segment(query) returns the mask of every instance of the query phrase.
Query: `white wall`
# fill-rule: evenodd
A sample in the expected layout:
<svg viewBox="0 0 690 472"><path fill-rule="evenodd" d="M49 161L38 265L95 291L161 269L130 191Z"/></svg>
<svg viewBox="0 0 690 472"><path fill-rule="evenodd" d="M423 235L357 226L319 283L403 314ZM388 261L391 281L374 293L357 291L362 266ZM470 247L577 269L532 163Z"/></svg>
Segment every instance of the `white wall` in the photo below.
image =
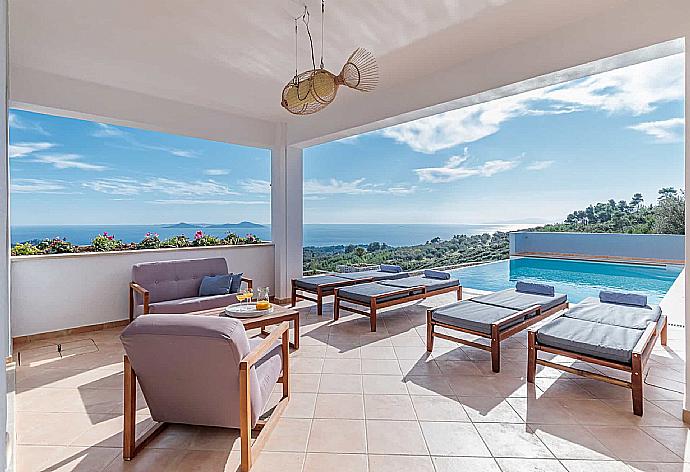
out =
<svg viewBox="0 0 690 472"><path fill-rule="evenodd" d="M133 264L141 262L212 257L226 257L230 272L242 272L253 280L256 286L269 286L274 293L274 245L270 243L254 245L151 250L13 257L11 263L11 305L12 309L11 334L14 337L119 320L128 319L128 284L131 279L131 269Z"/></svg>

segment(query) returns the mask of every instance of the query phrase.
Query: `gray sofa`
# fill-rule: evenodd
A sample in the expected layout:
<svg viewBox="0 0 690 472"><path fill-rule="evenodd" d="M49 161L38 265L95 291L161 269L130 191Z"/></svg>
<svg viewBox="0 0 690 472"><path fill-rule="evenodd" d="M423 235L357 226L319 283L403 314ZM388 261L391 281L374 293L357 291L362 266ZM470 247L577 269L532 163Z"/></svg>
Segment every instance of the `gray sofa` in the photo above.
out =
<svg viewBox="0 0 690 472"><path fill-rule="evenodd" d="M142 314L155 313L178 314L223 307L237 302L236 293L199 297L199 289L204 276L228 275L227 261L223 258L204 258L202 259L193 259L153 262L135 264L132 268L132 281L129 286L129 316L131 320ZM242 282L252 289L252 280L242 276Z"/></svg>

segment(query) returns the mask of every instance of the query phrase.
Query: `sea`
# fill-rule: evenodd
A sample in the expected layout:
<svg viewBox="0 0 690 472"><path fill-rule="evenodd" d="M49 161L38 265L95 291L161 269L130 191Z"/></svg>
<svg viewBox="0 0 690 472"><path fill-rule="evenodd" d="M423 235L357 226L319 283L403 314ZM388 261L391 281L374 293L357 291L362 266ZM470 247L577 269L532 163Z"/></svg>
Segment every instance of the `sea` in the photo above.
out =
<svg viewBox="0 0 690 472"><path fill-rule="evenodd" d="M321 247L353 244L358 245L380 242L393 246L406 246L422 244L436 237L447 240L458 234L471 235L504 231L512 231L537 226L533 224L305 224L303 228L304 246ZM177 235L185 235L192 239L197 230L201 230L206 234L223 237L230 231L241 236L251 233L266 241L271 240L271 229L269 224L258 227L241 227L208 228L201 225L189 228L171 227L164 225L61 225L55 226L43 225L11 226L11 244L57 237L66 239L75 245L88 245L97 234L105 232L127 243L141 241L147 232L157 233L162 240Z"/></svg>

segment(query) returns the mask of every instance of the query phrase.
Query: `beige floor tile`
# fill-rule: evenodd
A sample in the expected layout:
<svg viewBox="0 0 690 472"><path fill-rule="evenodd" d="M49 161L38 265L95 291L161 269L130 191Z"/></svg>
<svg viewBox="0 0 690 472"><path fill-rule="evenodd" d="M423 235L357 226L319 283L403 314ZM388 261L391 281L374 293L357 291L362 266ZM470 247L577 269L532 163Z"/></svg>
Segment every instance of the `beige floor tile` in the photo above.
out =
<svg viewBox="0 0 690 472"><path fill-rule="evenodd" d="M522 378L505 377L497 376L498 375L484 376L469 375L467 376L456 376L448 377L447 379L455 394L459 396L469 396L498 398L515 397L527 397L529 388Z"/></svg>
<svg viewBox="0 0 690 472"><path fill-rule="evenodd" d="M411 395L445 396L455 396L454 392L447 380L441 376L411 376L409 375L405 377L407 388Z"/></svg>
<svg viewBox="0 0 690 472"><path fill-rule="evenodd" d="M431 455L434 456L462 456L489 457L490 453L473 425L469 423L449 422L420 422L422 431Z"/></svg>
<svg viewBox="0 0 690 472"><path fill-rule="evenodd" d="M541 397L537 399L531 398L510 398L506 400L520 416L525 421L529 423L552 424L574 424L575 420L566 406L568 401L563 401L562 399Z"/></svg>
<svg viewBox="0 0 690 472"><path fill-rule="evenodd" d="M436 362L443 373L450 378L455 378L469 376L475 376L482 375L482 373L478 366L478 362L468 361L441 361L437 360Z"/></svg>
<svg viewBox="0 0 690 472"><path fill-rule="evenodd" d="M16 393L16 411L37 412L49 412L78 413L83 412L99 414L118 413L123 411L123 400L121 391L116 389L64 388L37 388Z"/></svg>
<svg viewBox="0 0 690 472"><path fill-rule="evenodd" d="M570 400L558 399L572 416L576 423L588 426L591 425L609 425L613 426L622 425L633 425L635 420L632 417L632 412L626 415L616 411L603 401L598 399L590 400Z"/></svg>
<svg viewBox="0 0 690 472"><path fill-rule="evenodd" d="M326 358L323 367L323 373L328 374L361 374L361 363L360 359L351 359L347 358L343 359L337 358Z"/></svg>
<svg viewBox="0 0 690 472"><path fill-rule="evenodd" d="M561 462L569 472L631 472L631 470L624 462L618 461L601 461L579 460L565 460Z"/></svg>
<svg viewBox="0 0 690 472"><path fill-rule="evenodd" d="M456 397L432 396L415 396L411 398L417 417L419 421L450 421L469 422L470 420L465 410Z"/></svg>
<svg viewBox="0 0 690 472"><path fill-rule="evenodd" d="M306 357L298 357L290 360L290 372L293 374L321 374L324 364L324 358Z"/></svg>
<svg viewBox="0 0 690 472"><path fill-rule="evenodd" d="M284 412L284 416L290 418L312 418L314 414L317 395L316 393L305 393L291 392L288 404ZM278 394L278 398L282 395Z"/></svg>
<svg viewBox="0 0 690 472"><path fill-rule="evenodd" d="M22 412L17 414L16 423L17 445L53 445L68 446L79 436L87 431L96 424L112 419L115 415L89 415L85 413L44 413Z"/></svg>
<svg viewBox="0 0 690 472"><path fill-rule="evenodd" d="M123 417L121 415L110 417L93 425L71 441L70 446L85 447L91 446L108 447L122 447L122 439ZM136 435L141 435L155 424L149 416L143 415L137 415Z"/></svg>
<svg viewBox="0 0 690 472"><path fill-rule="evenodd" d="M524 421L506 400L492 398L478 397L459 397L459 401L463 406L472 422L493 422L516 423L522 423Z"/></svg>
<svg viewBox="0 0 690 472"><path fill-rule="evenodd" d="M322 472L326 471L351 472L367 472L367 456L363 454L343 454L321 453L308 453L305 460L303 472Z"/></svg>
<svg viewBox="0 0 690 472"><path fill-rule="evenodd" d="M416 420L417 418L409 395L364 395L365 414L367 419L378 420Z"/></svg>
<svg viewBox="0 0 690 472"><path fill-rule="evenodd" d="M395 350L392 346L363 346L360 350L360 355L362 359L377 359L396 360L397 358Z"/></svg>
<svg viewBox="0 0 690 472"><path fill-rule="evenodd" d="M364 399L362 395L358 394L318 394L316 401L316 407L314 415L315 418L331 418L354 419L364 419Z"/></svg>
<svg viewBox="0 0 690 472"><path fill-rule="evenodd" d="M575 399L591 399L595 397L590 391L583 387L581 383L577 381L563 378L537 378L534 384L538 387L537 398L552 398Z"/></svg>
<svg viewBox="0 0 690 472"><path fill-rule="evenodd" d="M426 360L417 360L399 359L399 364L403 374L407 376L439 376L444 375L439 368L436 362L432 359Z"/></svg>
<svg viewBox="0 0 690 472"><path fill-rule="evenodd" d="M416 360L425 359L432 355L426 351L426 346L394 346L395 352L398 359L409 359Z"/></svg>
<svg viewBox="0 0 690 472"><path fill-rule="evenodd" d="M307 447L312 420L308 419L280 418L274 429L269 436L264 447L265 451L286 452L305 452Z"/></svg>
<svg viewBox="0 0 690 472"><path fill-rule="evenodd" d="M428 450L419 423L415 421L398 421L366 420L366 431L367 449L369 454L414 455L428 455Z"/></svg>
<svg viewBox="0 0 690 472"><path fill-rule="evenodd" d="M524 425L496 423L479 423L475 425L481 436L494 457L513 457L536 458L551 458L555 457L551 453L536 435Z"/></svg>
<svg viewBox="0 0 690 472"><path fill-rule="evenodd" d="M363 359L361 366L363 374L380 375L403 375L397 360L379 359Z"/></svg>
<svg viewBox="0 0 690 472"><path fill-rule="evenodd" d="M681 462L680 457L675 454L637 427L620 427L598 426L587 427L593 435L619 459L625 461L646 461L669 462Z"/></svg>
<svg viewBox="0 0 690 472"><path fill-rule="evenodd" d="M616 459L613 453L600 443L585 427L571 424L561 425L530 425L531 428L554 455L557 459L600 460L611 460Z"/></svg>
<svg viewBox="0 0 690 472"><path fill-rule="evenodd" d="M567 472L564 466L556 459L536 459L514 458L496 458L502 472Z"/></svg>
<svg viewBox="0 0 690 472"><path fill-rule="evenodd" d="M686 427L673 428L663 427L657 427L643 426L642 430L672 451L686 462L690 462L690 430Z"/></svg>
<svg viewBox="0 0 690 472"><path fill-rule="evenodd" d="M282 472L301 472L305 458L305 454L301 453L279 452L262 451L254 463L251 470L253 472L274 472L278 470Z"/></svg>
<svg viewBox="0 0 690 472"><path fill-rule="evenodd" d="M666 463L644 462L626 462L625 464L634 472L690 472L690 463Z"/></svg>
<svg viewBox="0 0 690 472"><path fill-rule="evenodd" d="M433 460L436 472L457 472L461 471L486 472L501 472L494 458L468 457L447 457L435 456Z"/></svg>
<svg viewBox="0 0 690 472"><path fill-rule="evenodd" d="M320 374L294 374L290 373L290 387L292 392L313 393L318 392L320 379Z"/></svg>
<svg viewBox="0 0 690 472"><path fill-rule="evenodd" d="M121 448L92 447L88 448L51 446L18 446L16 450L17 461L16 466L17 472L30 472L48 470L57 472L78 471L82 472L102 470L121 455Z"/></svg>
<svg viewBox="0 0 690 472"><path fill-rule="evenodd" d="M306 357L309 358L324 358L326 353L326 345L305 345L300 347L300 349L290 353L291 361L294 359Z"/></svg>
<svg viewBox="0 0 690 472"><path fill-rule="evenodd" d="M333 419L314 419L312 425L308 447L308 453L318 452L327 453L367 453L366 443L365 422L361 420Z"/></svg>
<svg viewBox="0 0 690 472"><path fill-rule="evenodd" d="M319 389L319 393L339 393L362 394L362 375L342 374L322 374Z"/></svg>
<svg viewBox="0 0 690 472"><path fill-rule="evenodd" d="M432 460L429 456L421 456L385 455L369 455L369 472L399 472L403 471L426 472L435 472Z"/></svg>
<svg viewBox="0 0 690 472"><path fill-rule="evenodd" d="M366 394L386 394L407 395L408 391L404 379L399 375L395 376L383 375L362 375L363 391Z"/></svg>
<svg viewBox="0 0 690 472"><path fill-rule="evenodd" d="M604 400L605 403L622 416L627 415L633 424L640 426L655 426L678 427L685 427L685 423L680 419L673 415L665 411L653 403L648 401L644 401L644 413L642 417L631 415L632 409L632 399L625 400Z"/></svg>
<svg viewBox="0 0 690 472"><path fill-rule="evenodd" d="M132 461L125 461L120 458L116 458L105 470L105 472L145 472L174 470L179 471L181 463L185 455L185 451L174 450L170 449L160 449L144 448Z"/></svg>

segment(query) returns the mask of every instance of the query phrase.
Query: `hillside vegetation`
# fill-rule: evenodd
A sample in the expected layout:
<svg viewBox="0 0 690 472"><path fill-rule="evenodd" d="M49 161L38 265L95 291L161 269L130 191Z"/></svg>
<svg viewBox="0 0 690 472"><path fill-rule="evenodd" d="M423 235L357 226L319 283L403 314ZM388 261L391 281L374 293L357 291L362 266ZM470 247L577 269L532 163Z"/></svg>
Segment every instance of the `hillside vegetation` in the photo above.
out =
<svg viewBox="0 0 690 472"><path fill-rule="evenodd" d="M405 270L411 270L460 264L470 262L499 260L509 258L508 232L497 232L493 234L472 235L457 235L446 241L437 237L421 245L398 247L393 247L377 242L356 246L305 247L304 252L304 270L308 273L319 271L333 271L340 265L376 264L389 263L401 265ZM629 202L612 200L591 205L583 210L575 211L568 215L564 222L532 228L533 231L613 233L627 233L648 234L653 233L684 234L684 216L685 192L670 188L661 188L656 202L646 206L642 194L636 193Z"/></svg>

